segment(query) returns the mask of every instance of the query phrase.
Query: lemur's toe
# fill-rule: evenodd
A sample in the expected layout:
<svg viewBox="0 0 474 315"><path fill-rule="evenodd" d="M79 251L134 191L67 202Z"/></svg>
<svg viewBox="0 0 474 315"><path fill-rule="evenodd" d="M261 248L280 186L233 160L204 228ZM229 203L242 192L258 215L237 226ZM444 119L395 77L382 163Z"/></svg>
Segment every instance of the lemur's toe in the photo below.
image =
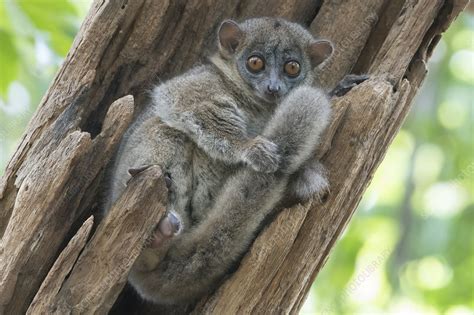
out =
<svg viewBox="0 0 474 315"><path fill-rule="evenodd" d="M172 181L171 176L167 171L164 175L164 178L167 189L170 189L172 185Z"/></svg>

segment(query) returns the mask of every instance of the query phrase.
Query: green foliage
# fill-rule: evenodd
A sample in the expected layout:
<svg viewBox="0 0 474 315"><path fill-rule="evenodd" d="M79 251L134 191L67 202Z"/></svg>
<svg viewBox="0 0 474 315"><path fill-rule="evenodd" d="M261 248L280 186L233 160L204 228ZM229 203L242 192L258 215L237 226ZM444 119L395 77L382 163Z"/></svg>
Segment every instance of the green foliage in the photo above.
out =
<svg viewBox="0 0 474 315"><path fill-rule="evenodd" d="M376 174L347 230L337 244L315 283L302 314L408 313L427 314L474 314L474 198L473 194L474 156L473 108L474 74L474 17L464 14L448 31L439 44L429 65L429 75L402 130L394 141ZM72 43L75 34L91 0L2 0L0 4L0 175L19 141L26 125Z"/></svg>
<svg viewBox="0 0 474 315"><path fill-rule="evenodd" d="M19 70L19 62L16 51L14 43L9 33L5 30L0 28L0 41L1 45L0 54L0 69L1 73L0 78L0 93L5 93L10 82L11 82L11 78L16 78Z"/></svg>
<svg viewBox="0 0 474 315"><path fill-rule="evenodd" d="M0 175L3 174L4 168L8 159L14 151L26 125L62 61L68 51L77 32L82 18L92 0L2 0L0 4Z"/></svg>
<svg viewBox="0 0 474 315"><path fill-rule="evenodd" d="M19 7L31 21L36 29L46 32L50 35L50 43L53 49L61 56L67 53L71 44L71 40L77 31L76 23L77 17L77 13L75 7L70 3L66 1L48 0L24 0L18 2Z"/></svg>

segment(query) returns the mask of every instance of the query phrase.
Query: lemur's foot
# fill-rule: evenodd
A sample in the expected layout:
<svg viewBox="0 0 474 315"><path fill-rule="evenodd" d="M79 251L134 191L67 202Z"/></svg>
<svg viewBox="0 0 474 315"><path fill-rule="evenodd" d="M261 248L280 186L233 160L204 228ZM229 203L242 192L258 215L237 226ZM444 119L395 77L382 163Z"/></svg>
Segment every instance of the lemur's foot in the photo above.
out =
<svg viewBox="0 0 474 315"><path fill-rule="evenodd" d="M248 146L244 151L243 156L243 160L253 169L258 172L271 173L277 171L279 166L280 160L280 156L278 152L278 146L274 143L262 137L258 136L252 140Z"/></svg>
<svg viewBox="0 0 474 315"><path fill-rule="evenodd" d="M327 177L327 173L323 165L319 162L315 161L306 166L293 175L291 180L289 184L290 193L300 201L306 201L313 196L322 200L329 191L329 183Z"/></svg>
<svg viewBox="0 0 474 315"><path fill-rule="evenodd" d="M369 79L369 75L364 75L366 74L361 75L349 74L344 77L333 90L329 93L331 97L332 96L337 96L339 97L344 95L349 92L352 88L365 81Z"/></svg>
<svg viewBox="0 0 474 315"><path fill-rule="evenodd" d="M151 240L150 247L155 248L160 247L162 243L166 240L171 238L176 235L181 231L181 222L178 216L172 212L168 212L161 220L158 224L153 233Z"/></svg>

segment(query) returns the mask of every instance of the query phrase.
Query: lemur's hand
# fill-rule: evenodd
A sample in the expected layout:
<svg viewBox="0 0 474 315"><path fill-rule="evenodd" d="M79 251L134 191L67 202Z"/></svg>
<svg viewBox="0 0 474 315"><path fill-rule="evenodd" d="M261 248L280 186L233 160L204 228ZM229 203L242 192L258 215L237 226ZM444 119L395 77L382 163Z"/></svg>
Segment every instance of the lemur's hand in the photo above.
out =
<svg viewBox="0 0 474 315"><path fill-rule="evenodd" d="M243 161L249 165L253 169L258 172L271 173L275 172L278 169L280 161L280 156L278 152L278 146L272 142L260 136L257 136L249 142L243 152Z"/></svg>

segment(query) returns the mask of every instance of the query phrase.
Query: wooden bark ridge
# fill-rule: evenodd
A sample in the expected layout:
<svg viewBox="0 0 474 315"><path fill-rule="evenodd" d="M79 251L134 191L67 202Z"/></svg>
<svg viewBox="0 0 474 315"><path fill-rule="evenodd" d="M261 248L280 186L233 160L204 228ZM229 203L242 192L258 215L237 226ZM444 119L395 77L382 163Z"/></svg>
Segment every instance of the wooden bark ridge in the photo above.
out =
<svg viewBox="0 0 474 315"><path fill-rule="evenodd" d="M371 74L371 78L344 96L333 100L335 116L319 154L330 172L331 192L325 201L317 200L283 210L259 236L235 273L224 282L214 294L202 300L193 310L196 314L271 313L296 313L300 308L314 279L326 260L332 246L345 227L389 144L397 132L426 73L426 62L443 32L466 5L468 0L337 0L315 1L270 0L190 1L120 0L108 1L96 0L85 20L64 63L30 123L0 182L0 314L107 313L122 289L128 271L163 212L166 191L159 167L151 167L132 179L126 191L107 217L96 227L91 216L97 211L100 198L100 183L104 170L133 115L143 107L145 92L153 83L182 72L208 53L215 45L215 29L224 18L242 19L254 16L281 16L308 26L315 35L332 40L336 48L335 55L320 73L321 84L329 89L348 72Z"/></svg>

